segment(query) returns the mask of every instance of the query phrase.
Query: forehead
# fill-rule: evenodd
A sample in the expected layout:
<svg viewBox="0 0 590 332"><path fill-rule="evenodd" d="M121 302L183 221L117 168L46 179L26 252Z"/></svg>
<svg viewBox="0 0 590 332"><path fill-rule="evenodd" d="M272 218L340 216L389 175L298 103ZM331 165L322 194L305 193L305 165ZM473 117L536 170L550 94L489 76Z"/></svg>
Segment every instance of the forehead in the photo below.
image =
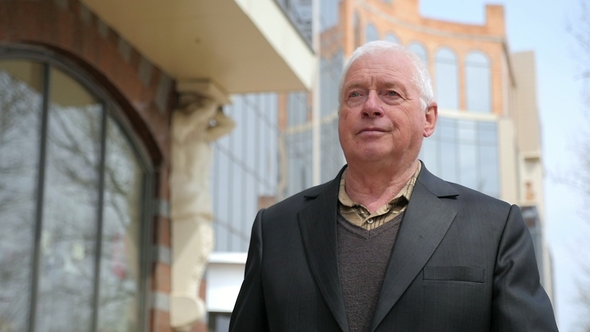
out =
<svg viewBox="0 0 590 332"><path fill-rule="evenodd" d="M346 74L344 82L345 87L349 81L353 81L369 79L372 81L395 81L399 83L410 83L415 70L412 61L405 54L392 51L378 51L380 52L366 54L355 60L350 66Z"/></svg>

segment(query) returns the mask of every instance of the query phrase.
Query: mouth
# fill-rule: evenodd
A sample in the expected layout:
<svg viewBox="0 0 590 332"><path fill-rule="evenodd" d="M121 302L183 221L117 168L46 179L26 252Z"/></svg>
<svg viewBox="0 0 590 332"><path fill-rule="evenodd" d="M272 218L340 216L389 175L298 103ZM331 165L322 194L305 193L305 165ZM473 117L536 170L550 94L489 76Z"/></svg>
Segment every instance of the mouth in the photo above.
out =
<svg viewBox="0 0 590 332"><path fill-rule="evenodd" d="M359 134L368 133L368 134L373 133L381 133L386 132L386 130L382 128L376 127L365 127L367 128L362 128L359 132Z"/></svg>

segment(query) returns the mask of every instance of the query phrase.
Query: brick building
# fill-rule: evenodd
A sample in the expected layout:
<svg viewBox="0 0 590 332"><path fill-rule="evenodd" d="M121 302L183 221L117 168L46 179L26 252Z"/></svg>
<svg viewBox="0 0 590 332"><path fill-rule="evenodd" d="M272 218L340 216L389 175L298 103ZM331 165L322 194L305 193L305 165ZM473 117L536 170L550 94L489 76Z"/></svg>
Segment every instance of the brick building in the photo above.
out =
<svg viewBox="0 0 590 332"><path fill-rule="evenodd" d="M486 23L481 25L447 22L420 16L418 0L200 0L159 2L100 0L0 0L0 225L2 229L0 267L0 331L95 330L138 331L205 330L204 318L215 332L225 329L241 279L250 230L256 211L305 188L332 179L345 162L337 138L338 83L344 63L356 47L370 40L385 39L406 45L428 63L441 116L434 136L426 140L420 157L433 173L520 206L534 239L543 284L552 296L551 266L543 235L543 195L540 138L536 101L534 53L511 53L506 39L503 6L486 5Z"/></svg>
<svg viewBox="0 0 590 332"><path fill-rule="evenodd" d="M317 35L319 77L313 93L255 94L236 96L234 105L227 108L238 124L236 131L215 143L213 182L217 184L213 190L216 238L215 254L210 266L213 277L220 270L233 271L235 279L222 285L214 285L211 294L218 298L224 293L225 303L216 302L212 309L216 318L227 322L242 276L239 266L244 263L253 216L259 208L293 194L311 185L331 180L345 162L339 146L337 130L338 84L347 59L357 47L371 40L384 39L406 45L425 62L431 73L436 100L439 106L439 120L435 134L424 141L420 158L431 172L443 178L481 191L487 194L521 206L525 220L532 234L543 285L552 298L552 281L551 262L543 234L544 208L540 129L536 101L535 57L532 52L512 53L506 37L504 7L497 5L486 5L484 24L468 24L444 21L421 16L418 0L326 0L317 2L318 12L314 19ZM248 153L248 139L260 134L276 153L274 160L258 152ZM267 168L259 174L261 167L249 158L259 155ZM260 107L269 104L278 106L266 114ZM249 122L253 114L260 115L260 121ZM216 287L229 291L225 293L215 291ZM269 126L258 126L268 120Z"/></svg>
<svg viewBox="0 0 590 332"><path fill-rule="evenodd" d="M0 216L2 256L0 260L0 331L170 331L177 328L203 330L204 306L198 295L200 280L207 258L211 213L208 202L210 143L233 129L233 122L219 111L233 94L274 90L309 90L312 81L315 58L308 40L281 1L192 0L186 1L0 0Z"/></svg>

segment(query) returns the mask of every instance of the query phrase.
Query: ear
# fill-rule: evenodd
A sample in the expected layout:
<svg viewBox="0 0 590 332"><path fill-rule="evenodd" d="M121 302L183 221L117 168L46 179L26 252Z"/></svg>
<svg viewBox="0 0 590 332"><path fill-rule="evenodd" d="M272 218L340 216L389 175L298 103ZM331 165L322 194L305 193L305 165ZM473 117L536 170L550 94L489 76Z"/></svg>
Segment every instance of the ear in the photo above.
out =
<svg viewBox="0 0 590 332"><path fill-rule="evenodd" d="M436 102L431 102L428 106L426 110L424 115L426 120L424 124L423 136L426 138L427 137L431 136L434 132L436 124L438 117L438 108Z"/></svg>

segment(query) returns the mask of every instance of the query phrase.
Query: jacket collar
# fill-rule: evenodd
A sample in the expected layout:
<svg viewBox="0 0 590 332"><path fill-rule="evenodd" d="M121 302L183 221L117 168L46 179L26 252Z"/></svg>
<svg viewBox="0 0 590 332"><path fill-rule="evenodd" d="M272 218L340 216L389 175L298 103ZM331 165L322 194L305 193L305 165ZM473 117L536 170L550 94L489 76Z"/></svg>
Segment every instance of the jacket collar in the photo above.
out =
<svg viewBox="0 0 590 332"><path fill-rule="evenodd" d="M375 330L425 265L442 239L456 215L456 208L447 201L459 195L457 191L445 181L433 175L422 164L422 169L418 177L395 244L391 255L373 320L371 331ZM338 194L341 177L346 165L333 180L325 184L309 189L304 195L310 202L297 214L306 256L312 273L323 297L342 331L349 331L338 270L337 243L337 222Z"/></svg>

